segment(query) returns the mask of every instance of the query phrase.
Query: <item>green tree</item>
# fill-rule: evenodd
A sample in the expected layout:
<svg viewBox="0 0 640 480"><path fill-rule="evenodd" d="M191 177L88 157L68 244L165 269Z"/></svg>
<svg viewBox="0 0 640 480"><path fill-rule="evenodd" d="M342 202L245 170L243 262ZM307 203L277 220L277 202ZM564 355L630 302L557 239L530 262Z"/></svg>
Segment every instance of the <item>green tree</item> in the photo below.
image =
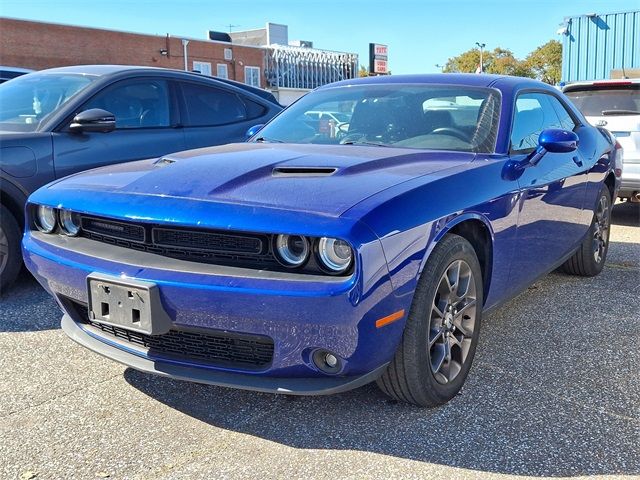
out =
<svg viewBox="0 0 640 480"><path fill-rule="evenodd" d="M526 62L536 78L552 85L559 83L561 79L562 53L562 45L560 41L552 40L537 48L526 57Z"/></svg>
<svg viewBox="0 0 640 480"><path fill-rule="evenodd" d="M361 64L358 73L358 77L367 77L369 76L369 72L367 67Z"/></svg>
<svg viewBox="0 0 640 480"><path fill-rule="evenodd" d="M529 77L533 77L533 73L526 62L521 61L516 58L510 50L498 47L491 51L483 52L483 72L488 73ZM443 71L449 73L475 73L480 63L480 49L474 48L448 60Z"/></svg>
<svg viewBox="0 0 640 480"><path fill-rule="evenodd" d="M474 48L454 57L448 59L443 70L446 73L472 73L476 71L476 69L480 63L480 49ZM483 62L486 69L488 51L484 56Z"/></svg>
<svg viewBox="0 0 640 480"><path fill-rule="evenodd" d="M491 63L485 67L485 72L506 75L526 77L534 77L533 73L526 62L521 61L516 58L510 50L504 49L498 47L491 52Z"/></svg>

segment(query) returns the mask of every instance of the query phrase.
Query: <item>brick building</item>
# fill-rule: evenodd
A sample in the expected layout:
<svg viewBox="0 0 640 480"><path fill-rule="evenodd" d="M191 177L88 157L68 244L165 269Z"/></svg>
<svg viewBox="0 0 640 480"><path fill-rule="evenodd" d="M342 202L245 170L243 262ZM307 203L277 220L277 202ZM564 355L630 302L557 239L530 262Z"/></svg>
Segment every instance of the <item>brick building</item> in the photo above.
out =
<svg viewBox="0 0 640 480"><path fill-rule="evenodd" d="M264 88L265 48L206 40L186 39L179 37L150 35L4 18L0 18L0 64L37 70L68 65L95 64L123 64L185 69L185 47L182 40L187 40L186 51L186 69L224 77Z"/></svg>

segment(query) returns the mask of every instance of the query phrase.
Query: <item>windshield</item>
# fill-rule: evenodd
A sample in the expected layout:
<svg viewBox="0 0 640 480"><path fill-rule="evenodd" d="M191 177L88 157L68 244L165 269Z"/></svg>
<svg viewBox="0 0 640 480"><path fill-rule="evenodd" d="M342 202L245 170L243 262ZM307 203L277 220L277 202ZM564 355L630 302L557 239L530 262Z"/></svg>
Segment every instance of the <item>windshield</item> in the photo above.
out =
<svg viewBox="0 0 640 480"><path fill-rule="evenodd" d="M565 93L582 113L587 116L632 115L636 115L640 114L640 84L627 84L618 86L607 86L606 88L595 86L585 86L584 89L571 89Z"/></svg>
<svg viewBox="0 0 640 480"><path fill-rule="evenodd" d="M373 145L412 148L483 152L489 153L494 151L500 105L499 92L493 89L458 86L403 84L370 85L364 85L321 89L310 93L289 107L258 133L254 141L297 143ZM332 112L323 115L319 112Z"/></svg>
<svg viewBox="0 0 640 480"><path fill-rule="evenodd" d="M22 76L0 85L0 130L28 132L36 131L41 123L83 89L87 87L95 77L72 74L40 74L36 73Z"/></svg>

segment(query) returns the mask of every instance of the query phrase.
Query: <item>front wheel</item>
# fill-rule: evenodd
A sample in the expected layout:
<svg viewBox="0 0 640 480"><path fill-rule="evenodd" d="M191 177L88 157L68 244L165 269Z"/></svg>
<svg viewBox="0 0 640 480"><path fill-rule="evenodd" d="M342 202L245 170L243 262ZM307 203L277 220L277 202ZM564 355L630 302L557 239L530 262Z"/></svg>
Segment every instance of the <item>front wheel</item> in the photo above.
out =
<svg viewBox="0 0 640 480"><path fill-rule="evenodd" d="M456 395L462 387L470 369L478 341L483 301L483 285L480 265L474 250L470 243L460 236L451 234L446 236L434 249L419 280L401 343L391 363L377 382L382 391L393 398L420 406L432 407L445 403Z"/></svg>
<svg viewBox="0 0 640 480"><path fill-rule="evenodd" d="M562 265L562 270L566 273L570 274L590 277L598 275L602 270L604 266L608 250L609 242L611 210L612 205L611 198L611 193L605 185L600 193L599 199L595 209L591 225L583 241L578 249L571 258Z"/></svg>
<svg viewBox="0 0 640 480"><path fill-rule="evenodd" d="M0 294L13 284L20 270L22 263L22 257L20 253L20 229L15 219L10 211L0 204Z"/></svg>

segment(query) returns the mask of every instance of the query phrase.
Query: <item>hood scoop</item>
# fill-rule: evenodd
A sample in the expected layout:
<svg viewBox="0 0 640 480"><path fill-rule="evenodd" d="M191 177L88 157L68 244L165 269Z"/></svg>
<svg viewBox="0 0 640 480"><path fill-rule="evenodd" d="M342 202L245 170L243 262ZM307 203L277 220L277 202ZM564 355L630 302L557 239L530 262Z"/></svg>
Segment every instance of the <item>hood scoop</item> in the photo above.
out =
<svg viewBox="0 0 640 480"><path fill-rule="evenodd" d="M329 176L335 173L339 169L336 167L309 167L305 166L297 167L282 166L273 168L272 176L277 177L320 177Z"/></svg>
<svg viewBox="0 0 640 480"><path fill-rule="evenodd" d="M167 157L161 157L156 162L155 160L154 165L158 167L163 167L171 164L176 162L176 159L171 158Z"/></svg>

